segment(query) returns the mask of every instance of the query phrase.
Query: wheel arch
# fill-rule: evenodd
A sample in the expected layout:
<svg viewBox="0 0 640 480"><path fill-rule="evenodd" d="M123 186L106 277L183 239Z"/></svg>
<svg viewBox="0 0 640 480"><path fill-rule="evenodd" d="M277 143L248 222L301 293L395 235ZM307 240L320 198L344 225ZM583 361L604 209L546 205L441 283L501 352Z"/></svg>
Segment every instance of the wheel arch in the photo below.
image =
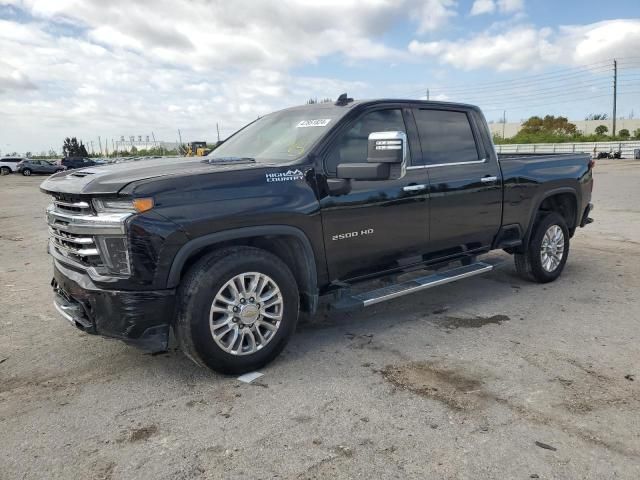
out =
<svg viewBox="0 0 640 480"><path fill-rule="evenodd" d="M566 222L571 236L572 236L579 223L578 214L578 195L576 189L569 187L562 187L545 192L545 194L539 198L531 212L523 244L524 247L529 244L535 223L540 212L545 211L554 211L562 215Z"/></svg>
<svg viewBox="0 0 640 480"><path fill-rule="evenodd" d="M236 229L226 230L206 235L193 239L182 246L174 258L170 268L167 280L167 288L174 288L179 285L182 277L189 267L206 254L227 246L239 246L243 245L252 246L266 250L275 255L287 264L298 284L301 296L301 310L313 313L317 310L318 300L318 280L315 256L309 239L303 231L295 227L284 225L270 225L266 226L243 227Z"/></svg>

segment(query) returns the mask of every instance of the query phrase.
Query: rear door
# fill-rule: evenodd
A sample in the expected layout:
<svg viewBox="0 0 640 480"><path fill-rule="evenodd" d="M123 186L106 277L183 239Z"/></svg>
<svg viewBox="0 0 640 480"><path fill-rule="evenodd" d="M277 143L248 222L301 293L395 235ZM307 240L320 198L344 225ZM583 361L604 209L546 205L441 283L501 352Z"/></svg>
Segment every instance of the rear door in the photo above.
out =
<svg viewBox="0 0 640 480"><path fill-rule="evenodd" d="M413 111L418 131L423 155L421 168L427 171L429 176L430 222L430 258L440 258L487 249L491 244L501 225L502 205L502 191L500 170L496 157L486 150L473 116L470 111L449 109L418 108Z"/></svg>
<svg viewBox="0 0 640 480"><path fill-rule="evenodd" d="M41 163L43 173L53 173L56 171L56 167L51 163L45 160L42 160Z"/></svg>
<svg viewBox="0 0 640 480"><path fill-rule="evenodd" d="M368 181L351 179L347 192L326 195L320 200L326 255L331 280L348 280L422 261L422 255L427 251L428 239L428 227L427 176L424 170L401 170L398 165L398 169L389 180ZM410 166L414 155L420 156L417 136L410 109L380 107L363 113L345 126L329 147L323 158L326 175L330 179L336 177L337 164L367 162L368 137L371 132L400 131L407 133L409 144L407 161Z"/></svg>

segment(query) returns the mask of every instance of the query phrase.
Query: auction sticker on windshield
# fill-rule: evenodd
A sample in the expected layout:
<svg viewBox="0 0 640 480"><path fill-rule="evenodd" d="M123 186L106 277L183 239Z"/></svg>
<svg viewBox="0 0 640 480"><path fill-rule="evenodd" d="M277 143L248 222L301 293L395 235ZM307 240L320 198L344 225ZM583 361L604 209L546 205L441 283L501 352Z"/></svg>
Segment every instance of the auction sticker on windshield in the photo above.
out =
<svg viewBox="0 0 640 480"><path fill-rule="evenodd" d="M296 126L296 128L319 127L324 127L329 123L331 119L314 119L312 120L303 120L299 122Z"/></svg>

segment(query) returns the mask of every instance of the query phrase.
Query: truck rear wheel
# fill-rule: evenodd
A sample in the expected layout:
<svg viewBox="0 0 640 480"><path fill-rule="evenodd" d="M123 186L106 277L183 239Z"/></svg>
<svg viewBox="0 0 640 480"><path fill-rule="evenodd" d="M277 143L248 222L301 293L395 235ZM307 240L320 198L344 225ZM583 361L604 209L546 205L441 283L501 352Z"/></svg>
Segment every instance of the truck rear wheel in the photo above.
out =
<svg viewBox="0 0 640 480"><path fill-rule="evenodd" d="M186 355L197 363L226 374L237 374L252 371L270 362L282 351L295 329L298 317L299 303L298 289L294 276L284 262L269 252L254 247L233 247L222 249L203 258L194 264L183 279L179 292L178 314L174 327L177 339Z"/></svg>
<svg viewBox="0 0 640 480"><path fill-rule="evenodd" d="M569 250L569 232L564 219L560 214L553 212L539 219L535 226L526 253L516 253L514 256L516 269L519 275L528 280L532 280L541 283L547 283L553 281L560 276L568 258Z"/></svg>

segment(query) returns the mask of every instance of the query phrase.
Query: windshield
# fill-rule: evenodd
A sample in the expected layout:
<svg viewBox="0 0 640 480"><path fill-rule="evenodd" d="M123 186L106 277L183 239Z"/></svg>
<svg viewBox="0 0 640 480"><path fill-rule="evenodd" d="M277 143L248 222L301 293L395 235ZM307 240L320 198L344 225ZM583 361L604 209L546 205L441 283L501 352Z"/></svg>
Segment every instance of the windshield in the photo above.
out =
<svg viewBox="0 0 640 480"><path fill-rule="evenodd" d="M211 159L229 159L250 158L258 162L275 162L284 163L296 160L305 155L309 150L349 109L342 107L337 107L332 104L325 105L315 105L280 111L262 117L235 134L207 156Z"/></svg>

